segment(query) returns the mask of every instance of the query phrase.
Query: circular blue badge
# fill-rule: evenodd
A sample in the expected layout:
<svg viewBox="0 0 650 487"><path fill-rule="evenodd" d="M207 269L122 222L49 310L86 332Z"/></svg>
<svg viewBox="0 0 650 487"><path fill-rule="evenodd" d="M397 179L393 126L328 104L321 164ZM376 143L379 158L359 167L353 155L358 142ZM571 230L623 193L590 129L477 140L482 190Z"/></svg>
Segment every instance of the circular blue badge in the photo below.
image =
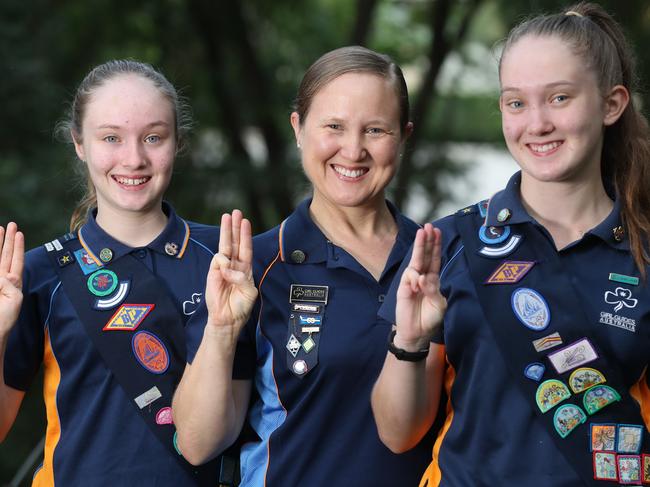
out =
<svg viewBox="0 0 650 487"><path fill-rule="evenodd" d="M496 244L504 242L510 235L510 226L495 227L493 226L487 227L482 225L479 229L479 237L482 242L486 244Z"/></svg>
<svg viewBox="0 0 650 487"><path fill-rule="evenodd" d="M544 298L537 292L528 288L518 288L513 293L511 299L512 309L519 320L527 327L533 330L538 331L544 330L550 324L550 310Z"/></svg>

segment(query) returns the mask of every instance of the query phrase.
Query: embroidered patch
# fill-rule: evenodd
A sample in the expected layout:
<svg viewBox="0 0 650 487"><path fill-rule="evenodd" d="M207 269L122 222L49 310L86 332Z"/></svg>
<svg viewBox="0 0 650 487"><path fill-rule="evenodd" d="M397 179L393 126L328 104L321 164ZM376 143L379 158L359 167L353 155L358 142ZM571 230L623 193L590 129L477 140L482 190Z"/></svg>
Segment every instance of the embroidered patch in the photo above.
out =
<svg viewBox="0 0 650 487"><path fill-rule="evenodd" d="M650 455L648 454L643 454L642 457L642 482L645 483L650 483Z"/></svg>
<svg viewBox="0 0 650 487"><path fill-rule="evenodd" d="M173 444L174 448L178 454L178 455L182 455L182 454L179 447L178 448L177 432L178 431L175 431L173 437Z"/></svg>
<svg viewBox="0 0 650 487"><path fill-rule="evenodd" d="M544 413L551 409L556 405L570 397L571 393L566 385L557 379L550 379L541 383L538 388L536 394L536 402L542 413Z"/></svg>
<svg viewBox="0 0 650 487"><path fill-rule="evenodd" d="M140 364L147 370L155 374L163 374L167 369L170 362L169 355L165 346L161 340L157 336L150 332L146 331L139 331L133 335L132 342L133 353Z"/></svg>
<svg viewBox="0 0 650 487"><path fill-rule="evenodd" d="M156 424L161 425L173 424L173 420L172 411L171 407L164 407L157 412L155 418Z"/></svg>
<svg viewBox="0 0 650 487"><path fill-rule="evenodd" d="M544 298L537 292L532 289L526 288L518 288L512 293L511 300L511 305L514 312L518 319L527 327L536 331L541 331L548 327L550 320L550 310Z"/></svg>
<svg viewBox="0 0 650 487"><path fill-rule="evenodd" d="M74 262L74 258L70 251L67 251L63 254L58 256L57 258L57 262L59 266L60 267L64 267Z"/></svg>
<svg viewBox="0 0 650 487"><path fill-rule="evenodd" d="M102 269L95 272L88 277L87 284L88 289L93 295L103 297L111 294L118 287L118 280L117 276L113 271L106 269Z"/></svg>
<svg viewBox="0 0 650 487"><path fill-rule="evenodd" d="M547 336L533 341L532 343L536 351L539 352L544 351L559 345L563 343L558 331Z"/></svg>
<svg viewBox="0 0 650 487"><path fill-rule="evenodd" d="M598 370L592 368L582 367L572 372L569 378L569 385L572 391L576 394L588 389L592 386L606 382L604 375Z"/></svg>
<svg viewBox="0 0 650 487"><path fill-rule="evenodd" d="M479 229L479 239L484 243L490 245L498 244L504 242L510 235L511 231L509 226L503 226L497 227L493 226L487 227L482 225Z"/></svg>
<svg viewBox="0 0 650 487"><path fill-rule="evenodd" d="M553 420L554 427L560 436L564 438L570 434L575 428L586 421L586 415L579 406L571 404L566 404L559 407L555 412Z"/></svg>
<svg viewBox="0 0 650 487"><path fill-rule="evenodd" d="M521 261L506 261L501 264L484 283L487 284L510 284L519 282L532 268L535 264L535 262Z"/></svg>
<svg viewBox="0 0 650 487"><path fill-rule="evenodd" d="M105 298L100 298L96 299L93 308L99 310L105 310L112 309L123 301L126 297L130 289L130 281L121 281L118 286L117 291L112 295Z"/></svg>
<svg viewBox="0 0 650 487"><path fill-rule="evenodd" d="M611 281L618 282L626 284L635 285L635 286L639 285L639 278L616 273L609 273L608 279Z"/></svg>
<svg viewBox="0 0 650 487"><path fill-rule="evenodd" d="M202 299L202 293L193 293L190 300L187 300L182 303L183 313L187 316L194 314L198 308L200 303Z"/></svg>
<svg viewBox="0 0 650 487"><path fill-rule="evenodd" d="M590 451L615 451L616 445L615 441L616 439L616 424L606 424L592 423L590 426Z"/></svg>
<svg viewBox="0 0 650 487"><path fill-rule="evenodd" d="M559 374L563 373L590 362L596 360L598 356L590 341L586 338L582 338L571 344L549 354L548 358L551 363Z"/></svg>
<svg viewBox="0 0 650 487"><path fill-rule="evenodd" d="M538 362L533 363L529 364L525 367L524 372L525 377L526 377L537 382L541 380L545 371L545 367L542 363Z"/></svg>
<svg viewBox="0 0 650 487"><path fill-rule="evenodd" d="M612 403L620 400L620 395L612 388L606 385L597 385L588 390L583 397L583 404L585 409L589 415L592 415L603 408Z"/></svg>
<svg viewBox="0 0 650 487"><path fill-rule="evenodd" d="M115 313L103 328L103 331L112 331L116 330L131 331L137 329L147 315L154 309L155 305L153 304L123 304Z"/></svg>
<svg viewBox="0 0 650 487"><path fill-rule="evenodd" d="M161 397L162 395L158 388L155 386L133 399L141 410L142 409Z"/></svg>
<svg viewBox="0 0 650 487"><path fill-rule="evenodd" d="M624 307L631 308L637 307L638 300L632 297L632 291L626 288L621 287L617 287L614 292L606 291L604 297L606 303L615 305L614 312L617 312Z"/></svg>
<svg viewBox="0 0 650 487"><path fill-rule="evenodd" d="M640 425L622 424L617 424L617 442L616 451L619 453L633 453L635 454L640 452L642 444L643 431L644 427Z"/></svg>
<svg viewBox="0 0 650 487"><path fill-rule="evenodd" d="M294 358L297 354L300 349L301 345L301 344L297 338L292 334L291 335L286 346L287 350L291 353Z"/></svg>
<svg viewBox="0 0 650 487"><path fill-rule="evenodd" d="M618 455L616 458L618 474L618 482L621 484L639 484L641 480L641 460L639 455Z"/></svg>
<svg viewBox="0 0 650 487"><path fill-rule="evenodd" d="M328 286L308 285L291 284L290 291L290 303L297 301L313 302L327 304L328 298L328 293L329 289Z"/></svg>
<svg viewBox="0 0 650 487"><path fill-rule="evenodd" d="M512 253L516 249L523 239L522 235L513 235L510 239L501 246L497 247L483 247L477 252L482 256L490 258L499 258L504 257Z"/></svg>
<svg viewBox="0 0 650 487"><path fill-rule="evenodd" d="M605 452L594 452L593 455L594 479L599 480L610 480L617 481L618 477L616 461L616 454Z"/></svg>
<svg viewBox="0 0 650 487"><path fill-rule="evenodd" d="M74 253L76 260L84 275L87 275L95 271L101 267L93 260L85 249L82 248L75 251Z"/></svg>
<svg viewBox="0 0 650 487"><path fill-rule="evenodd" d="M487 215L489 199L488 201L487 199L482 201L477 204L481 217L485 218Z"/></svg>

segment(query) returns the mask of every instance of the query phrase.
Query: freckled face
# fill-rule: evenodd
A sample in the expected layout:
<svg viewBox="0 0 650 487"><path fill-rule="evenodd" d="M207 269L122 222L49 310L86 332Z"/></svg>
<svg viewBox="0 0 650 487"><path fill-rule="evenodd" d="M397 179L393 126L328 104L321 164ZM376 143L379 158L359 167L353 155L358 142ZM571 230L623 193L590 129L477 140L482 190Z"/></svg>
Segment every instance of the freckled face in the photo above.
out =
<svg viewBox="0 0 650 487"><path fill-rule="evenodd" d="M79 158L86 162L91 179L96 189L98 213L108 212L120 215L134 212L144 214L155 211L160 211L163 195L170 182L176 148L174 114L171 103L150 80L138 75L128 74L113 78L93 92L85 108L80 139L75 140L75 148Z"/></svg>
<svg viewBox="0 0 650 487"><path fill-rule="evenodd" d="M346 73L332 80L315 94L305 120L300 120L297 112L292 114L291 121L298 142L302 150L302 160L304 171L314 187L314 204L324 200L331 204L348 207L383 204L384 191L394 175L398 164L398 155L403 138L400 129L399 100L394 88L389 81L377 75L365 73Z"/></svg>
<svg viewBox="0 0 650 487"><path fill-rule="evenodd" d="M582 59L574 54L565 42L556 37L526 36L515 43L505 54L500 72L501 86L500 108L502 113L502 128L508 149L522 169L522 179L548 182L580 180L600 175L601 152L605 125L614 122L607 119L606 104L598 86L595 74L587 67Z"/></svg>

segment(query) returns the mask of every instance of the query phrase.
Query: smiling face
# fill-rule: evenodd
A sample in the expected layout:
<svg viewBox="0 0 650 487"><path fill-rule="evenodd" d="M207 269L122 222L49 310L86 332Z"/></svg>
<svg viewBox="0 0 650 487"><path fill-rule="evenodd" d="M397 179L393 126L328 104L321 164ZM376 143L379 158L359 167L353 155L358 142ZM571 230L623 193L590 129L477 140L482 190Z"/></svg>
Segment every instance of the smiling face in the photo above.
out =
<svg viewBox="0 0 650 487"><path fill-rule="evenodd" d="M600 164L604 127L615 122L621 113L608 95L604 97L599 88L595 74L587 67L582 59L573 53L568 45L558 37L541 37L530 35L520 39L505 52L500 71L501 84L500 108L502 113L502 127L508 149L521 168L523 181L553 182L586 180L600 177Z"/></svg>
<svg viewBox="0 0 650 487"><path fill-rule="evenodd" d="M381 76L359 72L352 72L338 76L323 87L314 95L305 120L300 120L296 112L292 113L291 120L298 144L301 148L303 168L314 188L313 204L319 205L324 203L344 207L355 207L369 205L383 204L385 188L391 180L397 168L399 151L403 136L400 130L400 113L398 96L390 82ZM410 131L410 123L406 130Z"/></svg>
<svg viewBox="0 0 650 487"><path fill-rule="evenodd" d="M74 138L75 149L79 158L87 164L90 177L96 190L98 215L123 216L137 214L147 214L160 211L163 194L170 182L176 148L174 111L172 104L149 79L134 74L115 76L93 91L85 108L81 126L83 132Z"/></svg>

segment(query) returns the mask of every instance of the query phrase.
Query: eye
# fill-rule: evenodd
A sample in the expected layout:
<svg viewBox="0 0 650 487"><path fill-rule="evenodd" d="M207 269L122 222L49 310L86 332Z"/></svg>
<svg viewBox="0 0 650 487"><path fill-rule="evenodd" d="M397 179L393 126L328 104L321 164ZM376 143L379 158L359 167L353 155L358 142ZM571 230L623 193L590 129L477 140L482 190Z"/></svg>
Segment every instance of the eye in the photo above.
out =
<svg viewBox="0 0 650 487"><path fill-rule="evenodd" d="M567 95L557 95L552 98L552 102L555 103L561 103L569 99Z"/></svg>
<svg viewBox="0 0 650 487"><path fill-rule="evenodd" d="M334 123L330 123L325 126L328 128L334 130L340 130L342 129L342 125L340 124Z"/></svg>
<svg viewBox="0 0 650 487"><path fill-rule="evenodd" d="M103 140L109 143L117 143L118 141L118 137L114 135L108 135L104 137Z"/></svg>
<svg viewBox="0 0 650 487"><path fill-rule="evenodd" d="M380 135L385 133L386 132L384 129L377 127L371 127L367 129L366 128L366 132L371 135Z"/></svg>
<svg viewBox="0 0 650 487"><path fill-rule="evenodd" d="M508 102L506 105L512 109L518 109L523 107L523 102L519 100L515 100Z"/></svg>
<svg viewBox="0 0 650 487"><path fill-rule="evenodd" d="M161 139L162 138L158 135L150 135L146 137L145 140L148 143L156 143L160 141Z"/></svg>

